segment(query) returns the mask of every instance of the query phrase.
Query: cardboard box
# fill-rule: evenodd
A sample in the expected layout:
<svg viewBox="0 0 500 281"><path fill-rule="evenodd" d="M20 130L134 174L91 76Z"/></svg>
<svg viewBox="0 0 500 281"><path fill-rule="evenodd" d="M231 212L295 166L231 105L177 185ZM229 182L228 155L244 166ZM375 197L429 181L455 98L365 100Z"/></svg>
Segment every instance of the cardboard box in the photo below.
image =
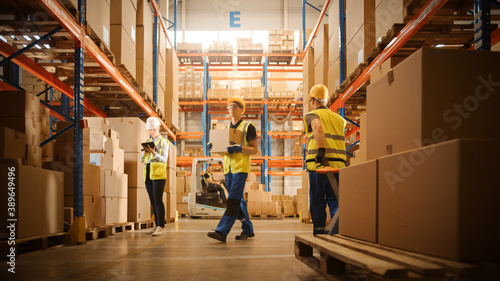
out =
<svg viewBox="0 0 500 281"><path fill-rule="evenodd" d="M391 72L368 87L367 112L367 159L371 160L386 155L462 137L500 138L500 130L491 130L500 124L500 116L496 113L500 107L500 95L494 94L496 81L500 81L500 52L478 52L462 50L451 50L423 48L396 66ZM476 65L482 67L470 67Z"/></svg>
<svg viewBox="0 0 500 281"><path fill-rule="evenodd" d="M8 159L15 160L22 159L26 158L26 136L22 133L11 129L6 127L0 127L0 159Z"/></svg>
<svg viewBox="0 0 500 281"><path fill-rule="evenodd" d="M22 238L53 233L63 232L64 211L63 207L63 173L38 168L19 165L5 164L1 166L1 180L6 192L2 192L0 196L0 201L3 206L8 206L8 192L9 182L13 182L15 187L13 190L15 194L17 226L17 231L16 238ZM7 223L7 211L0 213L1 220ZM1 230L3 236L8 237L7 228Z"/></svg>
<svg viewBox="0 0 500 281"><path fill-rule="evenodd" d="M324 60L328 63L329 43L329 25L327 24L321 24L320 26L314 42L315 42L314 62L315 66L319 61L320 59ZM338 26L338 23L335 25L334 26Z"/></svg>
<svg viewBox="0 0 500 281"><path fill-rule="evenodd" d="M188 203L188 193L184 192L177 192L176 199L177 197L177 201L178 205L180 203Z"/></svg>
<svg viewBox="0 0 500 281"><path fill-rule="evenodd" d="M153 78L152 61L152 59L150 63L145 60L141 59L136 59L136 78L137 82L139 85L139 91L141 92L145 92L151 99L153 96Z"/></svg>
<svg viewBox="0 0 500 281"><path fill-rule="evenodd" d="M340 194L340 198L339 202L343 202L340 214L339 227L339 234L370 242L377 243L377 191L378 181L377 159L360 164L340 169L339 180L340 185L339 190Z"/></svg>
<svg viewBox="0 0 500 281"><path fill-rule="evenodd" d="M82 188L83 195L88 196L101 196L101 170L99 166L93 165L89 163L83 162L83 174L82 172L83 179L83 184ZM64 172L64 195L73 195L73 171L69 172Z"/></svg>
<svg viewBox="0 0 500 281"><path fill-rule="evenodd" d="M350 0L346 6L346 41L348 44L363 25L369 23L374 24L375 20L375 0ZM375 37L375 29L373 29L372 37ZM335 26L338 26L338 22L337 22Z"/></svg>
<svg viewBox="0 0 500 281"><path fill-rule="evenodd" d="M89 134L92 135L102 135L106 134L109 128L109 125L107 119L104 119L100 117L86 117L83 119L87 120L88 125L89 129Z"/></svg>
<svg viewBox="0 0 500 281"><path fill-rule="evenodd" d="M67 224L72 225L74 216L74 209L70 207L64 207L64 222L69 223Z"/></svg>
<svg viewBox="0 0 500 281"><path fill-rule="evenodd" d="M35 120L23 117L0 117L0 126L6 127L24 134L25 136L25 140L28 145L40 146L41 138L41 127L40 122Z"/></svg>
<svg viewBox="0 0 500 281"><path fill-rule="evenodd" d="M124 172L124 150L120 148L116 147L113 146L113 142L109 139L108 139L105 144L105 153L103 153L103 161L101 165L100 166L105 169L121 172Z"/></svg>
<svg viewBox="0 0 500 281"><path fill-rule="evenodd" d="M387 32L391 29L394 24L403 24L405 16L406 9L405 8L410 1L408 0L400 1L402 0L377 0L375 11L376 35L375 37L378 42L387 35Z"/></svg>
<svg viewBox="0 0 500 281"><path fill-rule="evenodd" d="M175 169L167 168L167 179L165 188L165 192L175 193L176 192L176 171Z"/></svg>
<svg viewBox="0 0 500 281"><path fill-rule="evenodd" d="M375 46L375 35L374 37L375 24L374 22L370 22L362 25L358 31L347 45L346 50L346 73L350 74L361 64L367 62L367 60L372 51Z"/></svg>
<svg viewBox="0 0 500 281"><path fill-rule="evenodd" d="M179 174L176 178L176 188L177 192L186 192L186 176L179 176Z"/></svg>
<svg viewBox="0 0 500 281"><path fill-rule="evenodd" d="M109 1L95 0L86 0L86 19L87 23L92 29L99 38L109 47L110 43L110 19L111 9Z"/></svg>
<svg viewBox="0 0 500 281"><path fill-rule="evenodd" d="M115 197L102 197L103 201L103 224L107 225L111 224L118 223L120 219L120 210L118 200L119 202L119 198Z"/></svg>
<svg viewBox="0 0 500 281"><path fill-rule="evenodd" d="M370 74L370 83L373 83L384 76L391 71L391 69L404 60L407 57L392 57L390 58L389 58L383 63L378 67L373 70Z"/></svg>
<svg viewBox="0 0 500 281"><path fill-rule="evenodd" d="M379 158L379 198L378 242L383 245L446 259L468 262L498 260L500 225L496 223L500 207L497 200L500 196L500 180L497 175L496 160L500 155L500 141L465 139L459 139Z"/></svg>
<svg viewBox="0 0 500 281"><path fill-rule="evenodd" d="M63 164L70 167L74 167L74 154L73 150L74 144L71 142L60 142L56 141L54 144L54 160ZM83 162L90 163L90 147L85 145L81 148L83 148ZM38 153L36 150L32 150L35 154ZM41 154L41 147L40 149L40 156ZM28 148L28 155L30 150Z"/></svg>
<svg viewBox="0 0 500 281"><path fill-rule="evenodd" d="M134 78L136 75L136 55L135 42L127 33L125 29L122 25L113 25L112 23L110 37L111 41L110 46L111 51L114 55L116 60L116 65L124 65Z"/></svg>
<svg viewBox="0 0 500 281"><path fill-rule="evenodd" d="M130 187L128 189L128 217L127 221L132 222L137 222L146 221L151 219L151 205L150 201L149 196L145 188Z"/></svg>
<svg viewBox="0 0 500 281"><path fill-rule="evenodd" d="M241 131L236 129L228 128L223 129L210 130L210 141L213 145L212 150L211 148L211 153L223 153L227 152L227 146L232 144L232 142L237 144L241 144Z"/></svg>
<svg viewBox="0 0 500 281"><path fill-rule="evenodd" d="M128 152L124 154L124 173L128 175L128 187L140 187L145 188L145 182L143 177L144 169L145 164L141 162L141 153Z"/></svg>
<svg viewBox="0 0 500 281"><path fill-rule="evenodd" d="M164 113L165 121L172 124L177 128L179 128L179 107L178 103L174 100L167 97L166 96L164 106L165 104L165 109Z"/></svg>
<svg viewBox="0 0 500 281"><path fill-rule="evenodd" d="M181 215L188 215L189 213L188 203L177 203L177 206L176 206L178 214Z"/></svg>
<svg viewBox="0 0 500 281"><path fill-rule="evenodd" d="M27 93L23 91L0 91L0 117L23 117L34 120L38 122L40 121L40 99L34 95Z"/></svg>
<svg viewBox="0 0 500 281"><path fill-rule="evenodd" d="M110 5L111 10L110 17L110 25L122 25L127 35L131 38L135 46L136 36L136 10L133 5L131 1L123 0L111 0Z"/></svg>
<svg viewBox="0 0 500 281"><path fill-rule="evenodd" d="M138 26L142 25L151 24L152 26L153 22L152 11L148 0L137 0L136 13L136 25ZM167 15L161 15L167 17Z"/></svg>
<svg viewBox="0 0 500 281"><path fill-rule="evenodd" d="M255 201L248 201L247 203L247 207L248 213L254 215L258 215L262 214L262 204L259 200L259 202Z"/></svg>
<svg viewBox="0 0 500 281"><path fill-rule="evenodd" d="M140 119L136 117L117 117L115 118L107 118L109 124L109 128L114 130L119 133L119 143L123 148L125 152L141 152L142 147L141 143L146 141L150 137L144 122Z"/></svg>
<svg viewBox="0 0 500 281"><path fill-rule="evenodd" d="M127 191L128 175L120 172L105 169L101 172L104 172L104 185L101 189L100 195L108 197L127 198Z"/></svg>
<svg viewBox="0 0 500 281"><path fill-rule="evenodd" d="M44 135L50 135L50 109L40 105L40 115L41 129L41 133Z"/></svg>
<svg viewBox="0 0 500 281"><path fill-rule="evenodd" d="M101 196L97 196L83 195L83 215L86 221L86 227L88 228L95 227L103 225L103 209L102 211L103 204L103 200Z"/></svg>
<svg viewBox="0 0 500 281"><path fill-rule="evenodd" d="M167 195L167 200L165 205L166 209L166 216L171 219L176 217L176 204L177 206L176 197L176 192L168 192Z"/></svg>

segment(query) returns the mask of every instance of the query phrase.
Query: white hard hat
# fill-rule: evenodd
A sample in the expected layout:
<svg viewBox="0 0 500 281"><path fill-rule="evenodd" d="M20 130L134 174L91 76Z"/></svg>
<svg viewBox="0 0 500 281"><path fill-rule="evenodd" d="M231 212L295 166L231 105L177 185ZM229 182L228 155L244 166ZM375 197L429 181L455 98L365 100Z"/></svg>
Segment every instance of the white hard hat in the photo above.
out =
<svg viewBox="0 0 500 281"><path fill-rule="evenodd" d="M153 129L157 128L161 126L161 124L158 118L156 117L149 117L146 122L146 129Z"/></svg>

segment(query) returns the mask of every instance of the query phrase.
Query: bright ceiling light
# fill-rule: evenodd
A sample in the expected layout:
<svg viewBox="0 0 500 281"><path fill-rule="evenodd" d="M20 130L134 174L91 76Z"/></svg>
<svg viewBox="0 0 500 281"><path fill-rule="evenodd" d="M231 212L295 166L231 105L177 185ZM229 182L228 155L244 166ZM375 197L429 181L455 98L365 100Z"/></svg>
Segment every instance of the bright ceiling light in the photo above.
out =
<svg viewBox="0 0 500 281"><path fill-rule="evenodd" d="M28 36L27 35L23 35L24 38L28 41L32 41L32 39Z"/></svg>

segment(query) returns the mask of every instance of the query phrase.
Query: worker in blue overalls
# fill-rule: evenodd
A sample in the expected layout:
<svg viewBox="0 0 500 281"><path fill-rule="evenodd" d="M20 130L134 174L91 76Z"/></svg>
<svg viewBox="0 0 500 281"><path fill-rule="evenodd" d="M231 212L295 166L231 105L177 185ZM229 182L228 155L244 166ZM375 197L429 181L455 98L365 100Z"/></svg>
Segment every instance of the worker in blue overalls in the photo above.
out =
<svg viewBox="0 0 500 281"><path fill-rule="evenodd" d="M241 145L228 146L227 151L224 155L224 162L223 167L225 178L225 183L228 193L227 208L215 231L211 231L207 233L208 237L218 240L222 242L226 242L226 238L237 218L242 222L242 232L234 238L238 240L245 240L250 237L254 237L254 230L248 214L246 202L243 198L243 194L245 183L251 168L251 155L256 154L258 149L256 129L254 125L241 119L242 114L245 112L245 101L240 97L232 97L227 100L228 108L232 123L224 128L233 128L241 131Z"/></svg>
<svg viewBox="0 0 500 281"><path fill-rule="evenodd" d="M311 89L308 99L312 111L304 116L304 124L307 140L307 145L306 168L309 173L310 199L310 209L312 217L314 230L313 231L314 235L326 233L326 204L328 204L332 219L338 208L338 202L327 175L315 172L317 169L324 168L324 164L326 159L332 168L342 168L346 166L345 134L344 130L347 122L340 116L326 107L328 99L328 90L326 86L318 84ZM338 183L339 180L338 173L335 176Z"/></svg>

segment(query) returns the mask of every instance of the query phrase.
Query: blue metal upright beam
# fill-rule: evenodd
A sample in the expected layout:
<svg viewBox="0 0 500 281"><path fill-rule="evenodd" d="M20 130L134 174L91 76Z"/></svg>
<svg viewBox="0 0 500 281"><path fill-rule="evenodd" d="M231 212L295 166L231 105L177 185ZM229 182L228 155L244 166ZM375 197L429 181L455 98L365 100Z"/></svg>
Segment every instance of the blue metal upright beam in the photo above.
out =
<svg viewBox="0 0 500 281"><path fill-rule="evenodd" d="M174 0L174 44L173 48L177 51L177 47L176 42L177 42L176 38L177 30L177 0ZM184 3L183 4L184 6Z"/></svg>
<svg viewBox="0 0 500 281"><path fill-rule="evenodd" d="M73 195L74 217L83 217L83 136L82 129L80 126L80 122L83 118L84 107L83 106L84 94L83 90L84 86L84 49L80 41L75 41L75 52L74 87L75 96L74 97L74 143L73 156L74 160L73 165ZM79 16L79 22L83 27L85 24L85 0L78 0Z"/></svg>
<svg viewBox="0 0 500 281"><path fill-rule="evenodd" d="M204 103L203 107L202 116L202 129L203 133L202 140L203 154L207 156L209 156L209 151L207 145L209 141L209 128L210 130L208 123L210 119L208 118L210 118L208 114L208 104ZM209 80L208 64L206 61L206 57L203 57L203 101L207 101L208 82Z"/></svg>
<svg viewBox="0 0 500 281"><path fill-rule="evenodd" d="M308 0L303 0L302 3L302 36L303 42L302 51L306 50L305 49L306 43L306 1Z"/></svg>
<svg viewBox="0 0 500 281"><path fill-rule="evenodd" d="M261 145L262 153L264 157L263 163L261 169L261 183L265 185L265 191L269 190L268 162L266 158L269 154L268 133L268 106L265 102L263 109L263 115L261 119ZM263 77L262 82L263 80L264 94L265 94L264 99L268 101L268 88L267 90L268 80L267 76L268 74L268 57L265 57L263 68Z"/></svg>
<svg viewBox="0 0 500 281"><path fill-rule="evenodd" d="M474 0L474 42L475 50L484 50L488 51L491 50L491 34L490 23L491 19L490 10L490 0Z"/></svg>
<svg viewBox="0 0 500 281"><path fill-rule="evenodd" d="M344 0L339 0L339 53L340 81L339 85L345 81L346 77L346 47L345 32L346 32L345 25L346 27L345 20L346 20L345 15L345 4ZM345 104L340 109L340 116L346 118L345 111Z"/></svg>
<svg viewBox="0 0 500 281"><path fill-rule="evenodd" d="M153 101L157 104L158 82L158 48L159 42L158 38L159 34L158 35L159 30L158 21L158 17L155 13L154 17L154 21L153 42ZM157 0L153 0L151 1L155 1ZM161 29L160 32L162 32Z"/></svg>

